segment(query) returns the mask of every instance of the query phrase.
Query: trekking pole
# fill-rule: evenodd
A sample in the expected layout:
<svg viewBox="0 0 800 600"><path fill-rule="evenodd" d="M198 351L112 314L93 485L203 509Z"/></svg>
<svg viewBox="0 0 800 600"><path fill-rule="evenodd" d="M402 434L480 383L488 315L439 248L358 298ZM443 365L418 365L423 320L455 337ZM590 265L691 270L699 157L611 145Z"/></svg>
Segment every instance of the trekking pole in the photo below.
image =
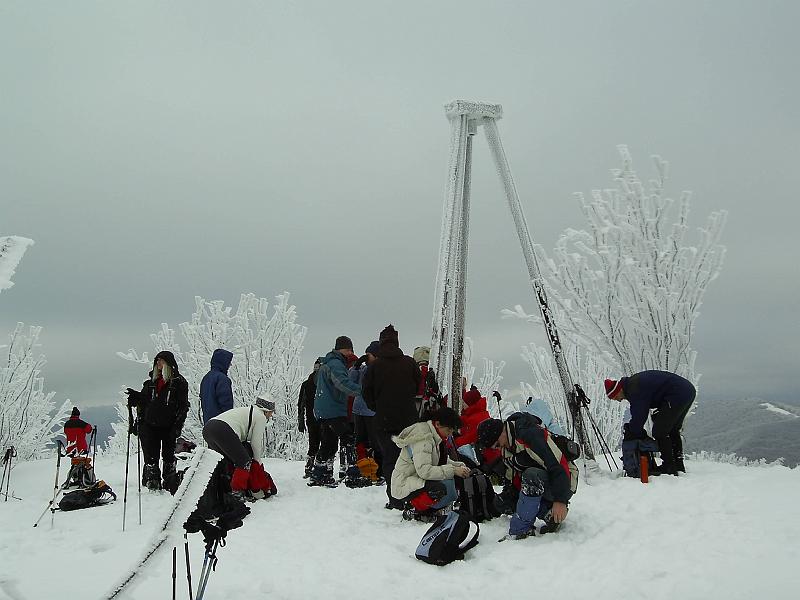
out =
<svg viewBox="0 0 800 600"><path fill-rule="evenodd" d="M189 553L189 545L187 532L184 532L185 548L185 553L186 567L187 577L189 592L189 600L193 600L192 586L191 569Z"/></svg>
<svg viewBox="0 0 800 600"><path fill-rule="evenodd" d="M138 495L138 509L139 525L143 524L142 523L141 500L141 482L142 478L141 469L141 452L140 433L138 425L138 416L135 422L137 433L137 473Z"/></svg>
<svg viewBox="0 0 800 600"><path fill-rule="evenodd" d="M123 518L122 531L125 532L128 485L129 468L130 446L130 440L132 433L132 410L130 406L128 407L129 419L128 434L127 439L126 458L125 479L125 483L123 501Z"/></svg>
<svg viewBox="0 0 800 600"><path fill-rule="evenodd" d="M217 563L216 550L220 543L220 539L216 538L211 549L207 547L204 560L203 571L201 571L201 579L198 588L198 592L196 600L202 600L204 593L211 571L215 569Z"/></svg>
<svg viewBox="0 0 800 600"><path fill-rule="evenodd" d="M496 398L497 405L498 409L498 412L500 420L503 420L503 418L500 404L501 396L499 392L495 390L492 395L492 396Z"/></svg>
<svg viewBox="0 0 800 600"><path fill-rule="evenodd" d="M176 578L177 550L177 546L174 545L172 555L172 600L176 600Z"/></svg>
<svg viewBox="0 0 800 600"><path fill-rule="evenodd" d="M17 455L14 446L10 446L6 451L3 458L4 469L2 481L0 481L0 493L2 493L3 482L5 482L5 503L8 499L10 482L12 465L11 464L13 458Z"/></svg>
<svg viewBox="0 0 800 600"><path fill-rule="evenodd" d="M55 477L53 498L49 502L47 506L36 521L33 526L37 527L39 523L46 513L53 505L59 492L66 487L69 479L59 488L58 479L62 454L61 451L63 444L59 439L57 442L57 465Z"/></svg>

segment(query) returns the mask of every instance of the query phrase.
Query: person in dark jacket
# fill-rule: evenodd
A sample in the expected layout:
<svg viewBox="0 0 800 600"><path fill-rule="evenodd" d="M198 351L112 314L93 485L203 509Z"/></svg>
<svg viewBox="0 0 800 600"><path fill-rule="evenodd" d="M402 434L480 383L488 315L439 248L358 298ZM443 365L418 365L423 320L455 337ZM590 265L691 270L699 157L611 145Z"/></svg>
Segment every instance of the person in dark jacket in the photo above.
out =
<svg viewBox="0 0 800 600"><path fill-rule="evenodd" d="M162 489L161 474L158 463L159 451L163 461L163 476L165 480L171 477L175 472L176 467L175 450L176 440L180 436L189 408L187 381L180 375L175 357L171 351L161 351L155 356L152 369L141 390L127 389L129 406L137 407L138 430L145 462L142 475L142 484L151 489Z"/></svg>
<svg viewBox="0 0 800 600"><path fill-rule="evenodd" d="M314 362L313 370L301 385L299 393L298 404L298 429L300 433L308 432L308 445L307 458L305 467L304 478L309 478L313 469L314 461L320 445L320 434L319 425L314 416L314 398L316 391L316 379L320 366L319 359Z"/></svg>
<svg viewBox="0 0 800 600"><path fill-rule="evenodd" d="M309 486L335 486L338 482L333 477L333 464L340 438L345 451L347 464L345 484L359 484L361 479L360 473L356 465L353 430L348 417L348 396L354 396L361 393L361 386L349 379L346 363L348 357L354 356L352 342L348 336L340 336L336 340L334 349L320 360L320 367L317 377L314 404L314 414L320 426L320 446L316 456L310 479Z"/></svg>
<svg viewBox="0 0 800 600"><path fill-rule="evenodd" d="M557 531L567 516L569 502L577 488L578 470L575 464L567 459L549 433L535 416L520 412L512 414L505 422L495 419L487 419L478 426L477 444L481 447L496 448L502 450L502 461L506 469L505 478L512 483L506 486L500 500L515 507L509 529L508 539L521 539L532 535ZM538 532L534 529L536 518L542 519L545 523Z"/></svg>
<svg viewBox="0 0 800 600"><path fill-rule="evenodd" d="M77 407L73 407L70 418L64 423L64 433L67 440L66 453L72 455L88 455L89 447L85 436L93 431L93 427L88 423L80 419L80 412Z"/></svg>
<svg viewBox="0 0 800 600"><path fill-rule="evenodd" d="M640 439L646 436L644 426L652 409L652 437L656 440L663 463L652 474L666 473L675 475L679 472L685 472L681 431L684 419L690 410L696 396L696 389L690 381L673 373L657 370L646 370L618 380L606 379L604 383L607 396L613 400L621 401L627 399L630 405L631 419L625 426L624 435L626 439Z"/></svg>
<svg viewBox="0 0 800 600"><path fill-rule="evenodd" d="M405 355L399 347L399 335L391 323L380 333L377 359L370 366L365 375L363 383L363 397L368 407L376 412L376 431L382 454L382 471L387 483L387 509L403 510L404 503L392 495L391 486L392 472L401 450L391 439L407 427L417 422L418 415L415 400L421 378L419 367L412 357Z"/></svg>
<svg viewBox="0 0 800 600"><path fill-rule="evenodd" d="M213 351L211 359L211 369L202 379L199 392L202 411L202 417L204 426L211 419L234 407L231 381L227 374L233 358L233 353L227 350L219 348Z"/></svg>

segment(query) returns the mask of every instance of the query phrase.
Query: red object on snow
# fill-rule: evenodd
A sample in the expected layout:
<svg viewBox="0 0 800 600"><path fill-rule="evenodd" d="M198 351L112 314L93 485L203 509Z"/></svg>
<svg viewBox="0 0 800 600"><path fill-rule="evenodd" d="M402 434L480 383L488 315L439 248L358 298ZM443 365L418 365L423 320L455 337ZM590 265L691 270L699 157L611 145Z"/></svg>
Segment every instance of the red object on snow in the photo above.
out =
<svg viewBox="0 0 800 600"><path fill-rule="evenodd" d="M487 408L487 400L481 397L478 391L478 399L468 403L468 406L462 411L460 416L462 423L460 430L460 434L454 441L457 448L466 444L474 444L477 440L477 428L480 423L490 418Z"/></svg>
<svg viewBox="0 0 800 600"><path fill-rule="evenodd" d="M648 483L649 479L649 457L643 454L640 457L640 479L642 483Z"/></svg>

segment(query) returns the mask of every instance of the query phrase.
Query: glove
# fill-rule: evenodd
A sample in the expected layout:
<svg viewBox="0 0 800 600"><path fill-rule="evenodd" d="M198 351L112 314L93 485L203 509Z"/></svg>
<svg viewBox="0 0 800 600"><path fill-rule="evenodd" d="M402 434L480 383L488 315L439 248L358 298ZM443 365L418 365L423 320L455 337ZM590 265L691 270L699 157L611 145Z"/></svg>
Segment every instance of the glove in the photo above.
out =
<svg viewBox="0 0 800 600"><path fill-rule="evenodd" d="M127 406L137 406L140 400L141 396L141 392L138 391L131 388L127 388L125 393L126 393L128 397Z"/></svg>
<svg viewBox="0 0 800 600"><path fill-rule="evenodd" d="M626 441L644 439L648 438L647 434L643 431L641 434L637 434L630 431L629 423L625 423L623 426L623 440Z"/></svg>

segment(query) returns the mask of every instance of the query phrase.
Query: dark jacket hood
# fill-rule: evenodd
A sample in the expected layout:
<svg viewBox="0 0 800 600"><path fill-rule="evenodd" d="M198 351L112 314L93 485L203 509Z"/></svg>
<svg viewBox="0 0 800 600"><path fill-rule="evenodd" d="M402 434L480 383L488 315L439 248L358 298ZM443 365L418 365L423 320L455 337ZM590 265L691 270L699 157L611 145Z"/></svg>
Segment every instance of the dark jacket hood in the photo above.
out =
<svg viewBox="0 0 800 600"><path fill-rule="evenodd" d="M214 351L211 358L211 365L212 369L216 369L226 374L230 367L233 357L233 353L227 350L219 348Z"/></svg>
<svg viewBox="0 0 800 600"><path fill-rule="evenodd" d="M178 374L179 370L178 365L173 353L169 351L162 351L155 355L153 362L153 369L155 369L155 364L159 358L163 359L171 368L174 374Z"/></svg>

